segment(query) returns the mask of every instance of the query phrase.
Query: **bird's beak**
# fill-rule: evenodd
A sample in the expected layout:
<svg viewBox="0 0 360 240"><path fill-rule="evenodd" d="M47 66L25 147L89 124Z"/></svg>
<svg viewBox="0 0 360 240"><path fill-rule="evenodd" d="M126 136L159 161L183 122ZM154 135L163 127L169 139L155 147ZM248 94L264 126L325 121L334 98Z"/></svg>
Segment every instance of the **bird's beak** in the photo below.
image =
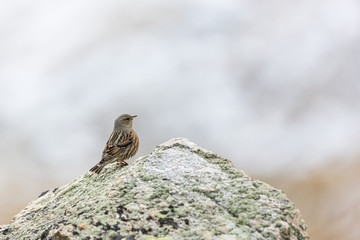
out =
<svg viewBox="0 0 360 240"><path fill-rule="evenodd" d="M132 116L131 115L131 119L133 119L138 116L136 115Z"/></svg>

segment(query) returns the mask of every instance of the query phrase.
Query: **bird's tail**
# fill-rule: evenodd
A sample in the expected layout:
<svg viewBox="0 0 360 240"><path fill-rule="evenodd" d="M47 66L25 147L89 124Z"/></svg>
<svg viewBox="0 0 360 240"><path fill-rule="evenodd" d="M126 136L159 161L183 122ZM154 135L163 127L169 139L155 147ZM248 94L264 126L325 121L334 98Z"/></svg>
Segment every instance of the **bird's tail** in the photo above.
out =
<svg viewBox="0 0 360 240"><path fill-rule="evenodd" d="M98 164L96 165L88 171L93 172L95 172L93 173L99 174L105 165L102 165Z"/></svg>

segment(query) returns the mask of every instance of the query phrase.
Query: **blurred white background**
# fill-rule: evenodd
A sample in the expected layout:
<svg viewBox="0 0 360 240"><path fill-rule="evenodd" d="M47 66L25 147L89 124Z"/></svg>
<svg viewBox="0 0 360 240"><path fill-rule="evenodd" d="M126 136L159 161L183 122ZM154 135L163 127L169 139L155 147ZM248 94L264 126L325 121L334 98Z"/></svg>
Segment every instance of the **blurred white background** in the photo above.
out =
<svg viewBox="0 0 360 240"><path fill-rule="evenodd" d="M148 154L156 145L174 137L184 137L233 161L236 167L285 191L301 210L308 225L312 239L359 239L360 197L358 192L360 185L360 3L356 0L283 1L189 0L171 2L162 0L105 1L34 1L14 0L0 3L0 192L0 223L8 223L12 216L43 191L66 184L85 172L100 160L102 150L112 129L114 118L123 113L138 114L133 125L142 140L138 156Z"/></svg>

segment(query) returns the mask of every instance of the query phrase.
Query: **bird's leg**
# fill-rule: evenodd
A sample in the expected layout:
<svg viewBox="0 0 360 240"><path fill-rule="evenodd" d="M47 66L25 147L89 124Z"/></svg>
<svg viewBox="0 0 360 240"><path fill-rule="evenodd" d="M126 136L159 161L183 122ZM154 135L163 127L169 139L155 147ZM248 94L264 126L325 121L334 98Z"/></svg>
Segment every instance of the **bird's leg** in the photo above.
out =
<svg viewBox="0 0 360 240"><path fill-rule="evenodd" d="M128 163L122 160L123 161L121 161L117 163L117 167L121 167L129 165L128 164Z"/></svg>

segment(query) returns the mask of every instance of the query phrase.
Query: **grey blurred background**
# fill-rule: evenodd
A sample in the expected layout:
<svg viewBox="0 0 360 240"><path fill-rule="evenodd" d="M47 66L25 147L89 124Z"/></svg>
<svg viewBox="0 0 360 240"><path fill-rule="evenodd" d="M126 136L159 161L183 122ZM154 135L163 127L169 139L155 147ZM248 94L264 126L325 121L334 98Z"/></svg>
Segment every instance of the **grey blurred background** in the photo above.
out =
<svg viewBox="0 0 360 240"><path fill-rule="evenodd" d="M173 137L184 137L233 161L236 167L285 191L300 209L308 225L311 239L360 239L359 221L360 217L360 111L360 4L358 0L279 1L193 0L175 1L153 0L118 1L114 0L96 1L16 1L0 2L0 192L0 224L8 223L12 217L43 191L66 184L85 172L100 160L102 150L112 129L114 118L123 113L138 114L133 125L141 139L141 146L137 157L148 153L157 145Z"/></svg>

